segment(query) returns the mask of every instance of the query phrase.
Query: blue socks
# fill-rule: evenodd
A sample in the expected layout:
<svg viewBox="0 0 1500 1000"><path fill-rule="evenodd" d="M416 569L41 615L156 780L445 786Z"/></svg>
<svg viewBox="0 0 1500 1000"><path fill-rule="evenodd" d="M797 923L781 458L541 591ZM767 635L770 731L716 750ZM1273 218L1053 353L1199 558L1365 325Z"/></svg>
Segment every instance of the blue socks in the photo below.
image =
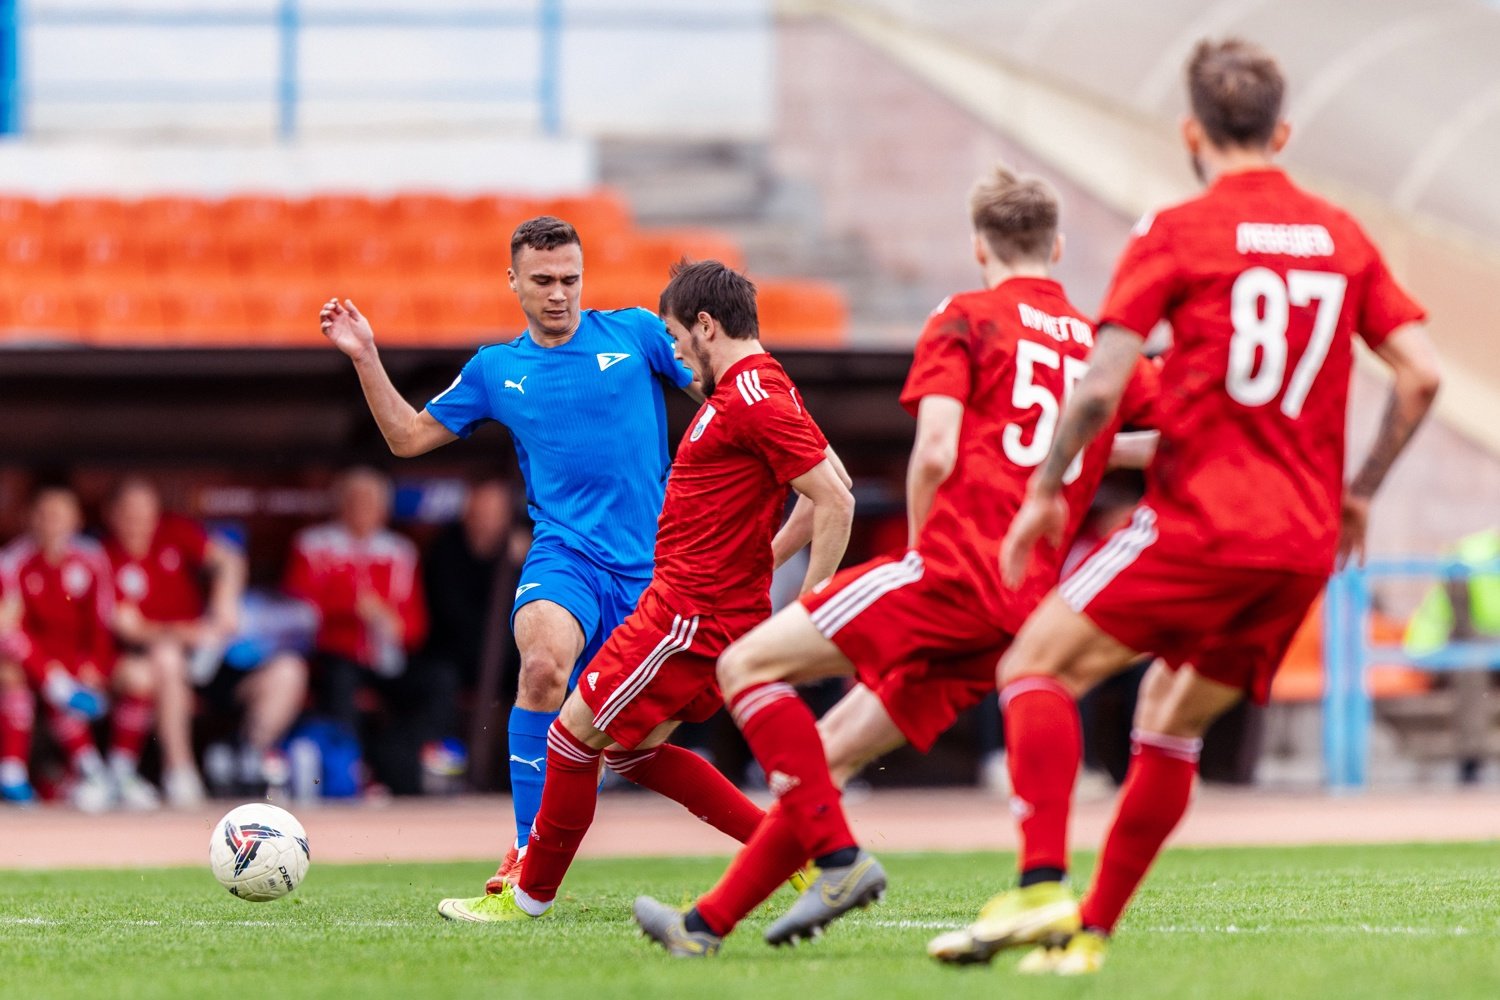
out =
<svg viewBox="0 0 1500 1000"><path fill-rule="evenodd" d="M509 748L509 770L516 828L516 846L523 847L527 846L531 828L540 807L545 776L548 730L560 713L554 712L540 712L513 707L508 720Z"/></svg>

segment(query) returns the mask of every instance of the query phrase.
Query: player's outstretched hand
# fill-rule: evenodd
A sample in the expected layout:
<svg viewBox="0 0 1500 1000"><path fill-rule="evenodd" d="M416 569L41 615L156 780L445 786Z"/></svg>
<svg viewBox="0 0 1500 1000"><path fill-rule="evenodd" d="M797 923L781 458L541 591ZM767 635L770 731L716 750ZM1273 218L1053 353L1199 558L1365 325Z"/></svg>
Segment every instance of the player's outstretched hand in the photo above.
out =
<svg viewBox="0 0 1500 1000"><path fill-rule="evenodd" d="M340 302L336 297L324 304L320 314L321 331L330 342L349 357L354 358L372 349L374 345L373 331L368 321L357 309L351 300Z"/></svg>
<svg viewBox="0 0 1500 1000"><path fill-rule="evenodd" d="M1356 565L1363 566L1365 561L1365 543L1370 504L1370 498L1353 495L1346 491L1342 499L1341 529L1340 533L1337 564L1340 569L1348 565L1352 556Z"/></svg>
<svg viewBox="0 0 1500 1000"><path fill-rule="evenodd" d="M1066 502L1060 494L1038 495L1028 489L1027 495L1012 521L1001 546L1000 555L1002 579L1007 587L1014 589L1023 581L1033 550L1038 540L1045 538L1055 546L1061 544L1068 514Z"/></svg>

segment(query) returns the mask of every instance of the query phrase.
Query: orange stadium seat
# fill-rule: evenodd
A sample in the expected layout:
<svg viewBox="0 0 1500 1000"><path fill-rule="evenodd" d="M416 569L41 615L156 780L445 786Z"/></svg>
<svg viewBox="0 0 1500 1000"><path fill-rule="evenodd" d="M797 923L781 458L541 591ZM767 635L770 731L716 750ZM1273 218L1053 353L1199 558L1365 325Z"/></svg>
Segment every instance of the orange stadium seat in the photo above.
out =
<svg viewBox="0 0 1500 1000"><path fill-rule="evenodd" d="M757 304L762 337L770 346L838 347L847 343L848 327L848 306L844 295L836 286L824 282L805 280L773 279L757 282Z"/></svg>
<svg viewBox="0 0 1500 1000"><path fill-rule="evenodd" d="M588 308L607 310L642 307L654 312L658 304L661 290L666 285L666 278L642 271L616 270L592 270L586 267L582 296L583 305Z"/></svg>
<svg viewBox="0 0 1500 1000"><path fill-rule="evenodd" d="M316 260L313 239L304 231L289 226L282 228L264 229L256 227L230 232L226 238L227 257L233 269L241 273L274 276L290 275L300 279L314 272Z"/></svg>
<svg viewBox="0 0 1500 1000"><path fill-rule="evenodd" d="M609 249L611 260L623 258L636 270L659 274L664 285L673 265L684 259L689 261L716 260L736 270L744 270L744 258L738 242L723 234L712 230L687 228L634 233L627 239L615 242Z"/></svg>
<svg viewBox="0 0 1500 1000"><path fill-rule="evenodd" d="M627 202L619 193L603 189L579 195L549 198L540 205L541 212L558 217L572 224L578 231L587 250L591 240L607 239L631 231L633 221Z"/></svg>
<svg viewBox="0 0 1500 1000"><path fill-rule="evenodd" d="M398 194L378 204L377 209L385 223L396 229L416 228L427 229L437 228L452 230L461 228L464 223L465 205L453 196L441 193L410 192Z"/></svg>
<svg viewBox="0 0 1500 1000"><path fill-rule="evenodd" d="M141 258L144 268L151 273L177 275L196 275L216 278L230 272L229 244L214 224L202 226L155 225L144 228L140 235Z"/></svg>
<svg viewBox="0 0 1500 1000"><path fill-rule="evenodd" d="M294 203L292 207L292 214L299 223L314 230L336 230L346 235L374 233L381 228L380 213L374 200L366 196L354 194L324 194L310 197Z"/></svg>
<svg viewBox="0 0 1500 1000"><path fill-rule="evenodd" d="M230 229L252 227L267 228L287 224L292 215L288 201L283 197L266 194L247 194L226 198L213 209L221 225Z"/></svg>
<svg viewBox="0 0 1500 1000"><path fill-rule="evenodd" d="M319 327L318 314L327 297L307 288L294 285L256 285L247 290L244 299L245 314L254 332L251 344L265 346L318 346L324 343Z"/></svg>
<svg viewBox="0 0 1500 1000"><path fill-rule="evenodd" d="M64 270L86 276L92 280L108 274L121 274L128 281L129 277L144 272L145 262L142 243L123 230L70 228L61 233L58 240L60 264Z"/></svg>
<svg viewBox="0 0 1500 1000"><path fill-rule="evenodd" d="M481 271L480 239L456 229L423 229L409 228L399 233L395 245L395 257L398 264L410 273L419 274L450 274Z"/></svg>
<svg viewBox="0 0 1500 1000"><path fill-rule="evenodd" d="M162 346L170 344L173 340L163 307L162 296L152 285L115 285L81 293L79 302L82 313L84 341L107 346Z"/></svg>
<svg viewBox="0 0 1500 1000"><path fill-rule="evenodd" d="M162 195L139 199L127 206L133 228L140 230L157 230L170 228L187 229L193 228L208 229L214 225L218 214L216 206L203 199L194 197Z"/></svg>
<svg viewBox="0 0 1500 1000"><path fill-rule="evenodd" d="M519 196L497 195L481 195L464 200L460 204L461 215L469 232L476 234L494 235L508 246L510 237L516 226L527 219L544 213L547 207L539 200Z"/></svg>
<svg viewBox="0 0 1500 1000"><path fill-rule="evenodd" d="M18 229L0 232L0 266L7 275L14 276L25 273L44 272L56 272L61 268L60 246L57 240L50 238L43 229Z"/></svg>
<svg viewBox="0 0 1500 1000"><path fill-rule="evenodd" d="M46 213L42 204L35 198L23 195L0 195L0 229L25 228L40 228L46 224Z"/></svg>
<svg viewBox="0 0 1500 1000"><path fill-rule="evenodd" d="M65 229L124 232L130 222L127 204L118 198L95 197L66 197L52 203L47 212L50 225Z"/></svg>
<svg viewBox="0 0 1500 1000"><path fill-rule="evenodd" d="M80 339L83 331L83 320L77 295L73 288L63 284L45 285L40 284L21 288L12 294L11 307L13 330L26 336L45 335L45 339Z"/></svg>
<svg viewBox="0 0 1500 1000"><path fill-rule="evenodd" d="M512 339L524 328L526 320L513 293L500 284L482 281L458 284L451 281L431 280L414 288L414 300L422 331L414 338L400 341L407 346L442 344L470 345L488 342L503 342Z"/></svg>
<svg viewBox="0 0 1500 1000"><path fill-rule="evenodd" d="M217 284L205 282L172 287L163 292L163 306L167 321L177 341L186 344L221 345L247 345L255 342L255 328L249 319L242 290L233 284Z"/></svg>

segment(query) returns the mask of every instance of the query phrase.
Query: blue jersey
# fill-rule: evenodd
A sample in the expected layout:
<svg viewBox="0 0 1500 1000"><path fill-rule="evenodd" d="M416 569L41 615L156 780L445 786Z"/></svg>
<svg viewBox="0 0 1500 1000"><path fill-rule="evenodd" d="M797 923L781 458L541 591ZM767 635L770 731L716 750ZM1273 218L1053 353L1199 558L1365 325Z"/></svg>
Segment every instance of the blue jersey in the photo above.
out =
<svg viewBox="0 0 1500 1000"><path fill-rule="evenodd" d="M466 436L487 419L502 423L511 433L525 485L536 541L558 540L607 570L624 575L650 576L653 548L669 465L663 380L682 388L692 382L692 373L674 357L673 344L660 319L642 308L603 312L583 309L578 329L567 343L551 348L540 347L527 332L508 343L481 347L449 388L427 403L427 411L454 434Z"/></svg>

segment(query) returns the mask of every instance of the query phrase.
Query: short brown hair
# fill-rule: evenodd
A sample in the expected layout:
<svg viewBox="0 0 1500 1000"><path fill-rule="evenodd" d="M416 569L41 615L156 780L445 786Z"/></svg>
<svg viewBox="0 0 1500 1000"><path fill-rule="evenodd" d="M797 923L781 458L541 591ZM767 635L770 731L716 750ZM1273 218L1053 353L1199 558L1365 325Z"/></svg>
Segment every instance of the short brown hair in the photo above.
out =
<svg viewBox="0 0 1500 1000"><path fill-rule="evenodd" d="M990 174L980 179L971 191L969 205L973 229L1007 266L1020 260L1044 262L1048 260L1055 244L1060 212L1058 195L1049 183L1037 177L1016 174L1004 164L998 164Z"/></svg>
<svg viewBox="0 0 1500 1000"><path fill-rule="evenodd" d="M514 230L511 241L511 257L513 264L523 247L538 250L550 250L572 244L577 245L581 248L581 241L574 227L561 219L551 216L539 216L523 222Z"/></svg>
<svg viewBox="0 0 1500 1000"><path fill-rule="evenodd" d="M1280 119L1285 91L1285 80L1275 59L1258 46L1241 39L1232 38L1217 42L1203 40L1198 43L1187 65L1187 83L1192 114L1202 126L1210 142L1221 148L1261 148L1268 144Z"/></svg>
<svg viewBox="0 0 1500 1000"><path fill-rule="evenodd" d="M715 319L731 339L758 339L759 335L755 285L742 274L713 259L691 263L684 260L672 266L669 282L660 295L659 312L664 318L670 316L684 326L690 326L700 312L706 313Z"/></svg>

